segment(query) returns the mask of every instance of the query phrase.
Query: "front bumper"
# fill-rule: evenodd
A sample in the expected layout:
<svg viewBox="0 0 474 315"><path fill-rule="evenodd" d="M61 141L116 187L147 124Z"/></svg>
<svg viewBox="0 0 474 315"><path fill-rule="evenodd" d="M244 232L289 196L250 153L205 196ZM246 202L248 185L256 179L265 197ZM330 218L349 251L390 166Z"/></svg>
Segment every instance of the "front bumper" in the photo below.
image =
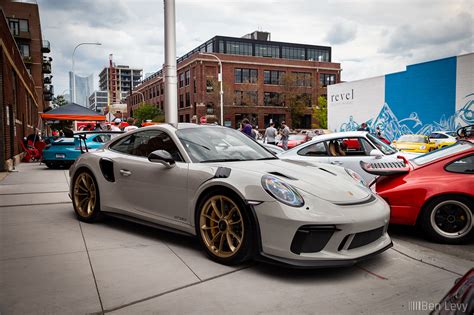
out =
<svg viewBox="0 0 474 315"><path fill-rule="evenodd" d="M347 206L339 206L318 198L305 198L306 203L304 207L298 208L290 207L277 202L266 202L253 206L259 229L259 234L261 242L259 246L260 260L303 268L312 268L346 266L351 265L380 253L391 247L392 243L387 231L390 213L388 204L377 196L373 201L364 204Z"/></svg>

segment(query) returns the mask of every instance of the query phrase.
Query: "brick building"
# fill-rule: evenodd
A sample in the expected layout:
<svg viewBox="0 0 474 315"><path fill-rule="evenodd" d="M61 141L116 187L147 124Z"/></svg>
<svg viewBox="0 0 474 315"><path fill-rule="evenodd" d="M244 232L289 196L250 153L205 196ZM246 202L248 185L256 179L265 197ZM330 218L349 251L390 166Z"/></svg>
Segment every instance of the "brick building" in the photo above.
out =
<svg viewBox="0 0 474 315"><path fill-rule="evenodd" d="M285 103L284 95L294 93L303 96L307 105L300 121L293 124L303 128L310 128L313 121L311 114L319 96L326 96L326 85L340 82L340 64L331 62L331 47L270 41L270 33L262 32L255 32L240 38L216 36L177 60L178 84L178 113L180 122L198 122L203 115L210 121L216 121L220 115L219 86L218 78L219 66L217 58L221 60L223 71L224 107L224 125L236 128L244 117L249 118L253 124L263 128L269 124L270 120L278 123L285 120L292 125L289 105ZM133 117L133 112L143 102L155 105L163 109L164 95L163 72L161 70L146 78L131 94L127 99L128 113ZM291 85L284 78L294 78Z"/></svg>
<svg viewBox="0 0 474 315"><path fill-rule="evenodd" d="M2 1L0 6L3 10L6 17L9 28L16 42L24 63L28 72L32 77L34 82L37 101L40 106L38 111L42 111L48 107L53 97L53 89L51 71L51 57L43 55L50 52L50 44L48 40L43 40L42 36L38 4L33 1L24 1L20 2L14 1Z"/></svg>
<svg viewBox="0 0 474 315"><path fill-rule="evenodd" d="M38 121L38 113L43 106L38 95L38 89L35 90L35 82L30 74L28 69L24 62L24 57L21 53L9 28L8 22L5 16L3 9L0 9L0 171L12 169L13 165L19 161L22 150L20 143L25 136L35 132Z"/></svg>

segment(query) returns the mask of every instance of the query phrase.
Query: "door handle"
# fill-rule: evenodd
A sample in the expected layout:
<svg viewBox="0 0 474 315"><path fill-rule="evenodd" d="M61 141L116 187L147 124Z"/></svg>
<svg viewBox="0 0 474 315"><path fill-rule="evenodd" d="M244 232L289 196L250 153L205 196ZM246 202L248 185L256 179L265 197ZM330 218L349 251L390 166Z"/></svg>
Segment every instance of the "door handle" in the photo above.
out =
<svg viewBox="0 0 474 315"><path fill-rule="evenodd" d="M122 176L124 176L128 177L128 176L132 175L132 172L128 170L121 169L120 172Z"/></svg>
<svg viewBox="0 0 474 315"><path fill-rule="evenodd" d="M333 161L331 162L330 163L330 164L335 165L339 165L339 166L343 164L342 162L338 161Z"/></svg>

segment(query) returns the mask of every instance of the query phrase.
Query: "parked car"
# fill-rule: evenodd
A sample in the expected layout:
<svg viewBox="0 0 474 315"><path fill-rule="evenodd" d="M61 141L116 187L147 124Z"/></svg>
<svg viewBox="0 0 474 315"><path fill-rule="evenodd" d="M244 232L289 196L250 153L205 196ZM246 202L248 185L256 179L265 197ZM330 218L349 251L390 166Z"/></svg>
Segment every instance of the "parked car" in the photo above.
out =
<svg viewBox="0 0 474 315"><path fill-rule="evenodd" d="M408 134L410 135L402 135L398 140L394 140L391 144L399 150L405 152L409 152L426 153L437 149L437 144L429 139L429 137L422 135Z"/></svg>
<svg viewBox="0 0 474 315"><path fill-rule="evenodd" d="M455 244L465 242L472 238L474 233L474 143L467 141L460 141L455 144L396 165L384 165L378 162L362 163L362 167L368 172L382 176L376 179L375 189L379 195L389 203L391 208L391 223L409 225L419 225L428 237L436 241Z"/></svg>
<svg viewBox="0 0 474 315"><path fill-rule="evenodd" d="M101 131L93 131L89 132L76 132L73 138L60 138L53 141L43 149L43 158L42 162L49 168L70 167L83 151L98 149L102 147L104 143L110 140L115 135L120 134L123 132Z"/></svg>
<svg viewBox="0 0 474 315"><path fill-rule="evenodd" d="M181 123L176 128L171 125L163 124L140 129L123 134L106 144L103 149L81 155L70 169L70 194L75 212L79 220L93 223L104 213L197 236L203 248L211 259L223 264L238 264L253 258L301 267L344 266L377 254L391 247L391 240L386 231L389 217L389 206L366 186L361 185L354 172L332 165L305 166L289 161L282 161L244 134L231 128Z"/></svg>
<svg viewBox="0 0 474 315"><path fill-rule="evenodd" d="M429 315L461 315L474 314L474 268L472 268L465 273L463 277L456 279L456 280L453 286L437 305L434 309Z"/></svg>
<svg viewBox="0 0 474 315"><path fill-rule="evenodd" d="M299 145L308 141L309 141L309 136L305 134L290 134L288 138L288 149L291 149ZM276 144L280 147L282 147L282 143L281 141Z"/></svg>
<svg viewBox="0 0 474 315"><path fill-rule="evenodd" d="M437 132L432 132L429 136L430 141L435 142L438 147L439 148L443 148L442 147L454 144L457 140L457 135L455 131L435 131Z"/></svg>
<svg viewBox="0 0 474 315"><path fill-rule="evenodd" d="M261 143L263 142L257 141L267 149L271 151L272 153L276 155L277 154L285 152L286 151L282 148L276 145L265 143Z"/></svg>
<svg viewBox="0 0 474 315"><path fill-rule="evenodd" d="M363 171L360 165L360 161L368 162L374 160L382 162L394 162L399 161L398 155L402 155L409 159L419 154L407 153L403 153L379 140L376 136L364 131L353 131L349 132L332 133L315 137L312 141L306 143L278 155L282 159L286 159L312 162L327 163L344 167L352 170L361 175L365 182L369 183L374 180L376 176Z"/></svg>

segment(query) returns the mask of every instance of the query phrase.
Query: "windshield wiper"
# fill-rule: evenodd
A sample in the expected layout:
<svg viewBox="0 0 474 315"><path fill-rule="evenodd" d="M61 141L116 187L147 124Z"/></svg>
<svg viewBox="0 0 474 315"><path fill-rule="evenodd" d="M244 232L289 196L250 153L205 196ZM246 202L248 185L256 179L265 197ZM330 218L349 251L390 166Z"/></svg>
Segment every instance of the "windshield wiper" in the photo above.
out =
<svg viewBox="0 0 474 315"><path fill-rule="evenodd" d="M278 157L265 157L267 158L263 158L255 159L256 160L269 160L278 159Z"/></svg>
<svg viewBox="0 0 474 315"><path fill-rule="evenodd" d="M243 159L237 159L233 158L235 159L215 159L202 161L199 163L203 163L218 162L228 162L243 161L247 161Z"/></svg>

